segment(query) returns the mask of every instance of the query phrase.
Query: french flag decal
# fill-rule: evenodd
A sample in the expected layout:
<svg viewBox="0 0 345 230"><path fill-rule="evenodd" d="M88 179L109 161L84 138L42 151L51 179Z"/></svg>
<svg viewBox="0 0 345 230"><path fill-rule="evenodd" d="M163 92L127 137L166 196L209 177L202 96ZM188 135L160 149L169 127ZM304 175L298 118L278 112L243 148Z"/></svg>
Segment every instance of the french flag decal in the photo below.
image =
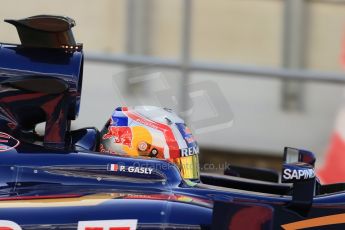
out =
<svg viewBox="0 0 345 230"><path fill-rule="evenodd" d="M118 171L119 169L119 168L118 164L108 164L107 169L109 171Z"/></svg>
<svg viewBox="0 0 345 230"><path fill-rule="evenodd" d="M137 220L135 219L126 219L122 220L108 220L88 221L79 221L78 224L78 230L136 230L137 226Z"/></svg>

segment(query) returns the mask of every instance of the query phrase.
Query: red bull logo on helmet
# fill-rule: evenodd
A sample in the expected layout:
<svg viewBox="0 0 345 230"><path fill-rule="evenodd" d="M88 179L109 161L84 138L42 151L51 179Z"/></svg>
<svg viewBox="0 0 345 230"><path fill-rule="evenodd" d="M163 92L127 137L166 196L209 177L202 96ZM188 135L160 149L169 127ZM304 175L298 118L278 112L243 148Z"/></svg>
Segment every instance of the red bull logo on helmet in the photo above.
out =
<svg viewBox="0 0 345 230"><path fill-rule="evenodd" d="M126 146L131 147L132 139L132 131L130 127L113 126L109 126L108 131L108 132L101 138L106 139L114 138L114 143L126 145Z"/></svg>

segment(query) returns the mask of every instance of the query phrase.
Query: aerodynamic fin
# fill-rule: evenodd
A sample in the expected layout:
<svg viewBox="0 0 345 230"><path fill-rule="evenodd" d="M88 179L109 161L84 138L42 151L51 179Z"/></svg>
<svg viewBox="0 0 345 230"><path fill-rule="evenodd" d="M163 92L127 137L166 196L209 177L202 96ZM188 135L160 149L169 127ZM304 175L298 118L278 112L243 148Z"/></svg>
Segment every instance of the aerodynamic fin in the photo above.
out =
<svg viewBox="0 0 345 230"><path fill-rule="evenodd" d="M18 32L21 42L22 46L28 47L51 48L60 48L75 49L79 50L82 48L82 44L77 44L75 40L71 29L76 25L74 20L68 17L59 16L43 15L39 15L35 16L29 17L22 19L16 20L10 19L4 20L7 22L15 26Z"/></svg>

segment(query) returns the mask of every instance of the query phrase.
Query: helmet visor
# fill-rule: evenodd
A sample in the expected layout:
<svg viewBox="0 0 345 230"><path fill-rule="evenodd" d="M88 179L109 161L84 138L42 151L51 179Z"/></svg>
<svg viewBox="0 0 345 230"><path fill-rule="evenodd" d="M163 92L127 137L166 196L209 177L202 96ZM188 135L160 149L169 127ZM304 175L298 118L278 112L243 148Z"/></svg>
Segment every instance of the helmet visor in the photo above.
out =
<svg viewBox="0 0 345 230"><path fill-rule="evenodd" d="M198 154L190 156L182 157L181 157L173 159L173 162L177 165L180 170L181 174L184 179L197 180L199 180L200 173L199 170L199 158Z"/></svg>

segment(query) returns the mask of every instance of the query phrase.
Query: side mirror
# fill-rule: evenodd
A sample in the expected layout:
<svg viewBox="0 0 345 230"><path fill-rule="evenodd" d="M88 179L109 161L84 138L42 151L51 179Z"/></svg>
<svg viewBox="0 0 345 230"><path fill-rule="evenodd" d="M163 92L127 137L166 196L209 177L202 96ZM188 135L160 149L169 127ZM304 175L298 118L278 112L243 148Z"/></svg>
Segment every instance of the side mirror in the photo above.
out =
<svg viewBox="0 0 345 230"><path fill-rule="evenodd" d="M292 200L288 206L291 209L302 215L306 216L311 208L316 188L316 177L314 169L315 161L316 160L315 156L312 152L289 147L285 147L284 152L284 162L282 170L281 181L283 183L293 183L293 189Z"/></svg>
<svg viewBox="0 0 345 230"><path fill-rule="evenodd" d="M284 162L287 163L302 162L313 166L314 168L316 159L314 154L312 152L305 150L288 147L285 147L284 150Z"/></svg>

